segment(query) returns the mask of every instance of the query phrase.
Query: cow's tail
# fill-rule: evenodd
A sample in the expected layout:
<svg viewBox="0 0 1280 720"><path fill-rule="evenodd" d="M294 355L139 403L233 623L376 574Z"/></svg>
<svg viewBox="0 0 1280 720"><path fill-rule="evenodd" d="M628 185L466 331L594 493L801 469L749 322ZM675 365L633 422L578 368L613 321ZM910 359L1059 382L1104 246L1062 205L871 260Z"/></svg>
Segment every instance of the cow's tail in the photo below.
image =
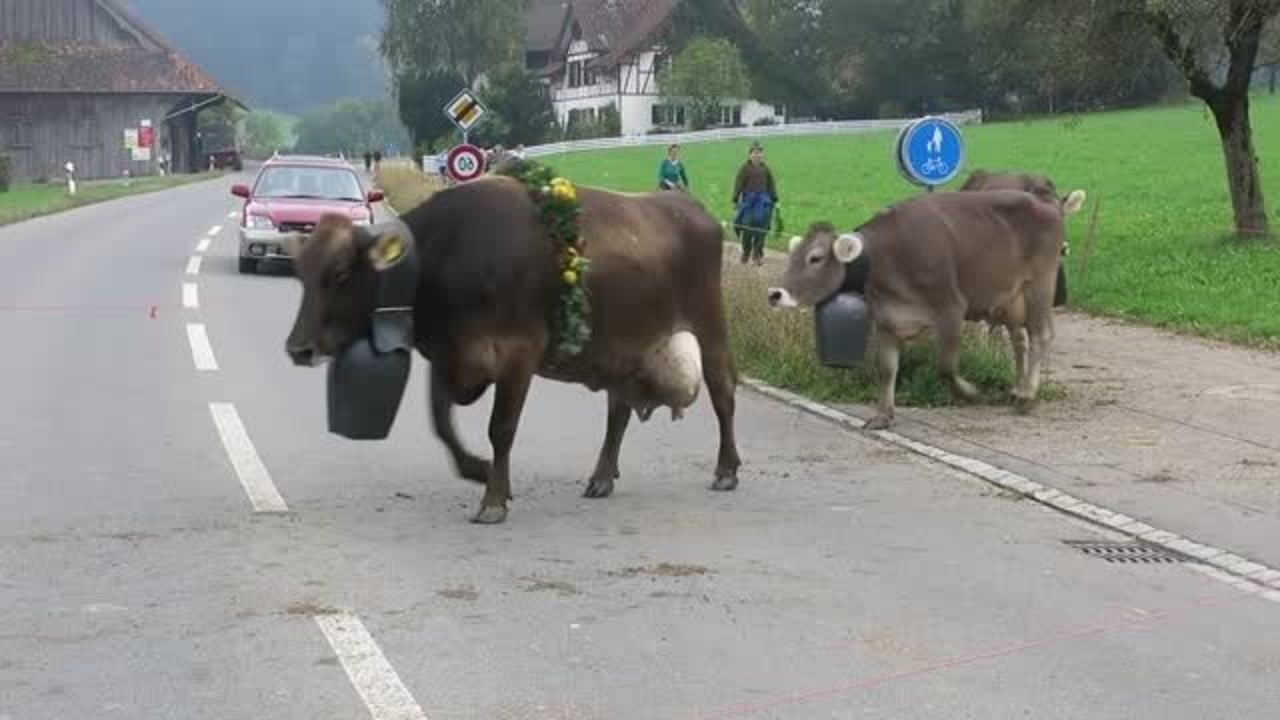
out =
<svg viewBox="0 0 1280 720"><path fill-rule="evenodd" d="M1064 215L1070 215L1079 211L1083 206L1086 200L1087 196L1086 192L1082 189L1077 189L1069 194L1063 201L1062 204Z"/></svg>

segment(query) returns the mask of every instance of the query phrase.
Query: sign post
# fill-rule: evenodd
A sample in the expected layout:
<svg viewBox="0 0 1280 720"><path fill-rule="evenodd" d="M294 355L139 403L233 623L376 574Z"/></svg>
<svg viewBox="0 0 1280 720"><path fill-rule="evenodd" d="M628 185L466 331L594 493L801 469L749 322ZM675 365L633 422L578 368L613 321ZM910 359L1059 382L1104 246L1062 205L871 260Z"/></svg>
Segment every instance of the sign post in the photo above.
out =
<svg viewBox="0 0 1280 720"><path fill-rule="evenodd" d="M459 183L464 183L478 178L485 170L485 155L483 151L469 143L469 133L487 113L487 109L469 88L463 90L445 106L444 113L459 130L462 136L462 143L451 149L446 158L446 170L450 178Z"/></svg>
<svg viewBox="0 0 1280 720"><path fill-rule="evenodd" d="M463 137L463 144L468 144L470 131L487 113L487 109L479 100L469 88L463 90L445 106L444 111L447 117L457 126Z"/></svg>
<svg viewBox="0 0 1280 720"><path fill-rule="evenodd" d="M472 145L464 143L456 146L447 154L446 169L449 175L455 182L462 183L468 182L477 178L485 171L485 157L482 150Z"/></svg>
<svg viewBox="0 0 1280 720"><path fill-rule="evenodd" d="M896 140L894 154L899 171L908 182L926 188L929 192L955 178L962 169L966 158L964 140L958 127L946 119L932 116L914 121L904 128Z"/></svg>

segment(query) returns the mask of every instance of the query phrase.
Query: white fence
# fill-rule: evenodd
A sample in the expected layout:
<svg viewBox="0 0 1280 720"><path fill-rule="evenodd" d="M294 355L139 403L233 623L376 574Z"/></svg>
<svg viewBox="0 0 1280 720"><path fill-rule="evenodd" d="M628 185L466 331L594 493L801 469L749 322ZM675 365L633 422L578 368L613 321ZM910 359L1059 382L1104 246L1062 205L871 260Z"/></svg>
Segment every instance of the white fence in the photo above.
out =
<svg viewBox="0 0 1280 720"><path fill-rule="evenodd" d="M555 143L525 148L525 154L530 157L546 156L564 153L621 148L625 147L682 144L748 138L755 139L767 137L836 134L857 134L900 129L919 118L864 120L783 124L778 125L719 129L694 132L606 138ZM939 116L959 125L982 124L982 110L970 110L958 113L944 113Z"/></svg>

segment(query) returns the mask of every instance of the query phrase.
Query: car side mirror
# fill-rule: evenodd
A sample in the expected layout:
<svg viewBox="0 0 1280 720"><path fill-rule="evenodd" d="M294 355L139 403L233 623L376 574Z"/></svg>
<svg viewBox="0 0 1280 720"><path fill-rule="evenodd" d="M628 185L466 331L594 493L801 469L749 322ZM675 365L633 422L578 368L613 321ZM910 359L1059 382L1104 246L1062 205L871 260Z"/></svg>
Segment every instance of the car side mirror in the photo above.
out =
<svg viewBox="0 0 1280 720"><path fill-rule="evenodd" d="M368 191L367 198L369 202L380 202L384 200L385 196L384 192L377 189Z"/></svg>
<svg viewBox="0 0 1280 720"><path fill-rule="evenodd" d="M239 183L232 185L231 194L235 196L247 199L250 195L249 187L246 184Z"/></svg>

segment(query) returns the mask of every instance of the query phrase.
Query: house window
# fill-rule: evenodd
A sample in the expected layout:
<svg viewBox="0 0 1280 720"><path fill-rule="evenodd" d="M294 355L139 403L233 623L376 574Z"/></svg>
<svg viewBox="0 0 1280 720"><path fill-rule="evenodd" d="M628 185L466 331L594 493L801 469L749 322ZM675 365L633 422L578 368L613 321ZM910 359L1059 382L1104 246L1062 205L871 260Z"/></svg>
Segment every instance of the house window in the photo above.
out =
<svg viewBox="0 0 1280 720"><path fill-rule="evenodd" d="M599 81L598 71L594 68L584 68L583 75L583 85L588 86L595 86Z"/></svg>
<svg viewBox="0 0 1280 720"><path fill-rule="evenodd" d="M685 125L685 110L683 106L676 106L670 105L656 104L652 107L651 118L652 124L658 127L680 127Z"/></svg>
<svg viewBox="0 0 1280 720"><path fill-rule="evenodd" d="M726 105L719 108L719 120L718 124L724 126L736 126L741 125L742 112L740 105L728 106Z"/></svg>
<svg viewBox="0 0 1280 720"><path fill-rule="evenodd" d="M580 61L570 62L568 77L569 82L568 86L571 88L576 88L583 85L584 76L583 67L584 63Z"/></svg>
<svg viewBox="0 0 1280 720"><path fill-rule="evenodd" d="M774 115L780 117L784 117L786 113L785 110L785 105L774 105L773 110Z"/></svg>
<svg viewBox="0 0 1280 720"><path fill-rule="evenodd" d="M568 125L573 126L582 123L594 122L596 118L596 108L583 108L581 109L571 109L568 114Z"/></svg>

